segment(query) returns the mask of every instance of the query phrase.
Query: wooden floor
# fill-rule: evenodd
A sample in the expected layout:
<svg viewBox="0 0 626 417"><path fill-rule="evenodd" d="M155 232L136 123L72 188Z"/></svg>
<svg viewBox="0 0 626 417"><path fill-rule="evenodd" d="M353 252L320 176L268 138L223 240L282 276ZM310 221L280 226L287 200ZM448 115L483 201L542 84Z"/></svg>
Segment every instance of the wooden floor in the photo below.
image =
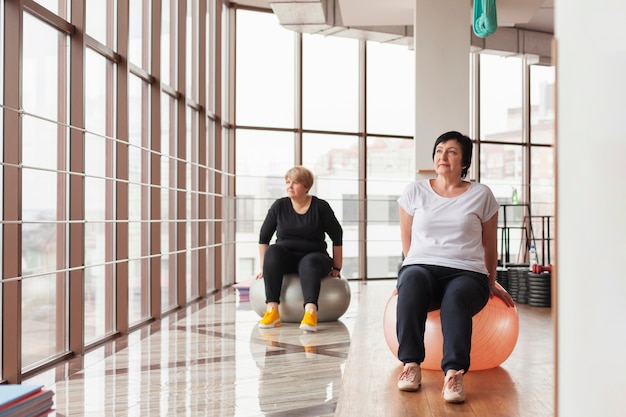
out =
<svg viewBox="0 0 626 417"><path fill-rule="evenodd" d="M436 417L454 416L459 417L544 417L553 416L553 399L554 375L552 313L551 308L531 307L527 305L518 305L520 321L520 335L514 351L508 359L499 367L489 370L469 372L464 379L464 387L467 397L465 404L447 404L442 399L443 372L422 370L423 381L420 390L414 393L398 391L396 383L403 366L391 352L382 333L384 307L389 298L395 281L374 281L360 286L358 312L335 415L337 417L367 416L378 417L388 416L399 417L405 416Z"/></svg>
<svg viewBox="0 0 626 417"><path fill-rule="evenodd" d="M463 381L468 398L464 405L445 404L441 397L443 376L441 371L423 371L423 385L417 393L400 392L395 385L401 366L386 344L383 328L384 308L392 293L396 280L371 281L350 281L351 302L347 311L338 321L319 324L317 333L302 332L298 323L285 323L276 329L258 329L259 316L233 288L226 289L80 356L76 356L26 380L24 384L40 384L54 392L54 412L50 417L133 417L142 416L223 417L400 417L405 416L438 417L452 416L459 417L547 417L553 415L553 346L551 309L519 305L520 336L512 355L500 367L485 371L470 371Z"/></svg>

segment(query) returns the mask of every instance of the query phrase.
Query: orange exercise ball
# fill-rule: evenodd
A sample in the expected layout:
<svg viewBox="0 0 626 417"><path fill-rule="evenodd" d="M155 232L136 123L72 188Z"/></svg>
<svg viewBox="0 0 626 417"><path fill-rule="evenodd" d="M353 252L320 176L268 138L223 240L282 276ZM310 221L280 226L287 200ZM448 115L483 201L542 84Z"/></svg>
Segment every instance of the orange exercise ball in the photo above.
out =
<svg viewBox="0 0 626 417"><path fill-rule="evenodd" d="M482 370L494 368L502 364L511 354L516 344L519 333L519 319L517 307L509 307L498 297L494 296L490 298L485 307L473 317L472 346L470 354L470 370ZM435 310L428 313L424 335L425 347L425 360L421 365L422 369L435 370L440 370L443 353L443 341L440 317L440 310ZM397 357L398 347L399 345L396 332L397 296L394 292L386 304L384 315L384 335L391 352Z"/></svg>

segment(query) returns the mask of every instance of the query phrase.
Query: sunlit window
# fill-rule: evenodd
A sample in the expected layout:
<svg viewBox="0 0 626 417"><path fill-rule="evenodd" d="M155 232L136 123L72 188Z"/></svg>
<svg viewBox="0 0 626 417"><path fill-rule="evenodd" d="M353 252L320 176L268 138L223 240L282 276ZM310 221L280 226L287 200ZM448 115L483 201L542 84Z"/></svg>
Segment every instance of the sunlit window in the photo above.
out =
<svg viewBox="0 0 626 417"><path fill-rule="evenodd" d="M114 178L114 142L110 140L113 130L110 100L107 100L107 92L113 90L113 85L106 82L112 69L112 64L95 52L86 50L86 86L85 93L86 99L85 172L85 248L85 338L88 343L113 331L114 303L114 267L111 263L114 259L114 226L111 222L114 218L113 208Z"/></svg>
<svg viewBox="0 0 626 417"><path fill-rule="evenodd" d="M21 252L22 274L22 366L27 367L49 356L63 352L65 348L65 316L59 309L65 302L66 275L60 271L66 267L65 236L63 222L66 218L66 195L67 176L55 171L66 169L66 133L53 120L65 123L62 102L64 83L60 65L65 55L59 44L64 38L57 31L27 14L24 18L24 38L23 57L24 61L23 100L24 111L31 115L22 118L22 176L21 203L23 223Z"/></svg>
<svg viewBox="0 0 626 417"><path fill-rule="evenodd" d="M237 25L236 50L237 54L236 77L236 117L237 125L279 127L294 127L295 115L294 78L295 61L294 63L295 33L281 27L275 15L268 13L257 13L241 10L237 10Z"/></svg>
<svg viewBox="0 0 626 417"><path fill-rule="evenodd" d="M367 182L367 216L365 225L366 229L367 270L368 278L396 277L401 260L401 247L398 242L399 230L399 215L397 199L406 185L414 179L415 165L413 135L415 127L414 84L414 52L406 46L373 42L367 42L367 98L366 102L367 116L367 156L366 160ZM377 133L388 135L406 135L406 138L394 138L370 136Z"/></svg>
<svg viewBox="0 0 626 417"><path fill-rule="evenodd" d="M303 84L302 92L303 100L303 125L304 129L335 131L358 132L359 96L359 47L358 40L335 37L326 37L318 35L303 34L303 66L302 70Z"/></svg>
<svg viewBox="0 0 626 417"><path fill-rule="evenodd" d="M236 179L236 187L237 191L236 208L237 218L235 223L237 240L238 277L248 277L257 272L259 267L258 256L258 241L260 228L268 209L275 199L286 196L284 174L295 164L294 153L294 141L292 133L249 130L239 130L237 134L236 159L237 174ZM253 258L255 262L245 261Z"/></svg>
<svg viewBox="0 0 626 417"><path fill-rule="evenodd" d="M554 131L554 67L530 65L528 72L524 67L530 63L520 58L480 54L480 180L491 188L502 207L499 216L499 246L500 260L504 263L528 263L528 246L535 244L540 258L549 252L548 234L553 235L553 223L548 225L554 214L554 188L553 151L552 147ZM525 94L522 88L524 77L529 73L530 94ZM524 115L524 100L529 104L530 114ZM530 120L530 130L526 131L523 126L525 120Z"/></svg>
<svg viewBox="0 0 626 417"><path fill-rule="evenodd" d="M93 1L85 2L85 17L86 21L85 25L87 34L102 44L114 49L117 43L117 26L115 23L117 0L101 0L99 1Z"/></svg>
<svg viewBox="0 0 626 417"><path fill-rule="evenodd" d="M413 136L415 128L414 100L415 86L415 72L414 68L415 52L404 45L389 44L374 42L367 42L367 59L366 63L367 73L367 131L371 134L400 135Z"/></svg>
<svg viewBox="0 0 626 417"><path fill-rule="evenodd" d="M480 54L480 131L482 140L504 142L519 143L523 142L522 131L522 91L522 59L515 57L508 57L486 54Z"/></svg>
<svg viewBox="0 0 626 417"><path fill-rule="evenodd" d="M139 78L131 76L129 80L129 142L128 155L129 169L128 200L128 218L129 296L129 322L135 323L147 318L149 314L148 306L149 284L149 263L147 257L150 253L149 242L149 225L147 221L149 216L148 206L149 196L149 155L146 149L148 145L147 113L146 108L148 90L146 85Z"/></svg>

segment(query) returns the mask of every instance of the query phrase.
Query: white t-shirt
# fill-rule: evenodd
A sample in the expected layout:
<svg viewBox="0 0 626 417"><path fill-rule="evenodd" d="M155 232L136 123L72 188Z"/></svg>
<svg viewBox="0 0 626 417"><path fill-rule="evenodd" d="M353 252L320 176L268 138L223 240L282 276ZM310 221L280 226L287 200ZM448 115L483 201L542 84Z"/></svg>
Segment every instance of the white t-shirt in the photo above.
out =
<svg viewBox="0 0 626 417"><path fill-rule="evenodd" d="M415 181L407 186L398 200L401 207L413 217L410 248L402 265L425 264L449 267L488 274L484 261L484 250L482 244L482 224L492 218L497 213L499 206L491 190L486 185L470 182L470 187L461 195L450 198L440 196L433 190L429 180Z"/></svg>

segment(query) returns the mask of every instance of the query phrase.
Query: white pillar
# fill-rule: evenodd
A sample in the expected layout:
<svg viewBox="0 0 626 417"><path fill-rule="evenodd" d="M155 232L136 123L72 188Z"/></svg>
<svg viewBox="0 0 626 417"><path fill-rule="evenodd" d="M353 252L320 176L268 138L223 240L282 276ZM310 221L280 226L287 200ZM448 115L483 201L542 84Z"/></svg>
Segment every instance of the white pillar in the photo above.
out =
<svg viewBox="0 0 626 417"><path fill-rule="evenodd" d="M416 0L414 32L415 72L415 134L416 170L433 169L432 150L435 139L441 134L450 130L456 130L469 135L469 61L471 25L471 4L454 0ZM418 179L423 178L422 174L417 176Z"/></svg>
<svg viewBox="0 0 626 417"><path fill-rule="evenodd" d="M555 5L555 37L557 41L557 252L556 261L558 285L557 292L557 407L559 416L626 416L625 383L622 373L626 368L625 342L626 336L626 46L626 2L619 0L556 0Z"/></svg>

